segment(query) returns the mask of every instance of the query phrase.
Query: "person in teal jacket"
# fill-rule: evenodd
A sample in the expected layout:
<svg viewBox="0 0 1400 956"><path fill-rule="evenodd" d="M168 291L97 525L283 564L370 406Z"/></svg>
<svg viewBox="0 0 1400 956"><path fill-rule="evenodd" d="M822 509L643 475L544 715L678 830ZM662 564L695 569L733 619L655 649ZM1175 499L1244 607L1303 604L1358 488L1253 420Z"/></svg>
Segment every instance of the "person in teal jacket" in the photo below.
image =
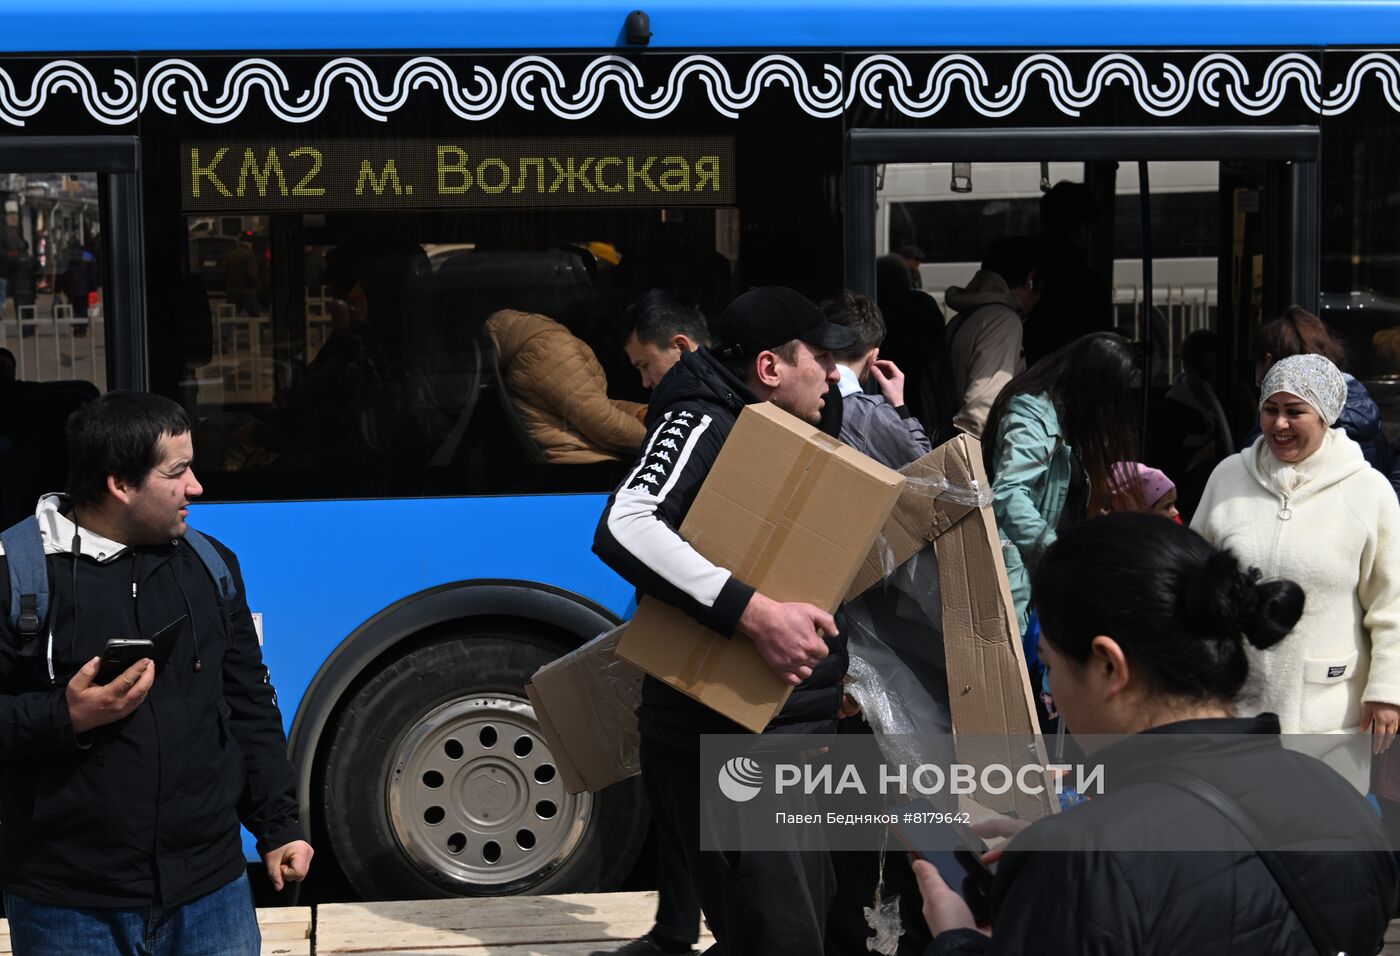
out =
<svg viewBox="0 0 1400 956"><path fill-rule="evenodd" d="M992 483L993 507L1021 632L1026 632L1030 613L1030 571L1035 561L1061 531L1108 507L1113 463L1138 456L1134 394L1138 383L1137 356L1131 345L1119 335L1104 332L1083 336L1049 355L1009 382L994 402L984 432L983 458Z"/></svg>

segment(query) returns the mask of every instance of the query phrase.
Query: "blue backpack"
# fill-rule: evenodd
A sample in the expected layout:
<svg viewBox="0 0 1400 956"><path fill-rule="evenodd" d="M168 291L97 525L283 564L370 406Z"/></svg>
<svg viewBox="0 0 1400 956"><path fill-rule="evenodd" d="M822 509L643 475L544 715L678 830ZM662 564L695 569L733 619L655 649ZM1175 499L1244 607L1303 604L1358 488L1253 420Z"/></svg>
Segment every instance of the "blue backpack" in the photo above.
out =
<svg viewBox="0 0 1400 956"><path fill-rule="evenodd" d="M22 646L37 638L47 617L49 602L49 582L43 539L37 517L31 515L0 534L8 567L10 588L9 628L20 637ZM209 539L191 528L187 530L183 540L189 543L214 582L220 605L224 606L238 594L229 568Z"/></svg>

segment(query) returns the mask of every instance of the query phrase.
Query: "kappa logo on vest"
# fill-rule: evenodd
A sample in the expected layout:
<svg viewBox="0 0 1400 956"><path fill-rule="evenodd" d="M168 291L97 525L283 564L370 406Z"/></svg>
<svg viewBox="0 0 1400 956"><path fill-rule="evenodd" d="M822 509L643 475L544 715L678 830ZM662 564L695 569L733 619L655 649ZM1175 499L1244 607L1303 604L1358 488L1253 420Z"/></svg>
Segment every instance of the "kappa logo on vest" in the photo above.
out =
<svg viewBox="0 0 1400 956"><path fill-rule="evenodd" d="M664 422L642 464L628 484L628 490L653 493L667 482L676 461L670 452L678 452L682 445L690 438L696 422L692 413L682 411L669 418Z"/></svg>

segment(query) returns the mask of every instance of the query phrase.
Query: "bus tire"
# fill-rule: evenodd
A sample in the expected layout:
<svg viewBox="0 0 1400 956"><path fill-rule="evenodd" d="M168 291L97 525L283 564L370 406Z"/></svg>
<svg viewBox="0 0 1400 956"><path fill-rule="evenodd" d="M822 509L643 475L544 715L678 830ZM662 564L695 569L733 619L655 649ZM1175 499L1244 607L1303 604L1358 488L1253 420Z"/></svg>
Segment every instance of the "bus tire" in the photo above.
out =
<svg viewBox="0 0 1400 956"><path fill-rule="evenodd" d="M407 899L610 890L618 888L638 856L649 825L649 812L639 777L625 780L595 794L567 795L522 687L535 671L567 649L538 635L495 629L418 647L382 669L359 688L342 711L326 758L322 812L332 849L352 886L365 899Z"/></svg>

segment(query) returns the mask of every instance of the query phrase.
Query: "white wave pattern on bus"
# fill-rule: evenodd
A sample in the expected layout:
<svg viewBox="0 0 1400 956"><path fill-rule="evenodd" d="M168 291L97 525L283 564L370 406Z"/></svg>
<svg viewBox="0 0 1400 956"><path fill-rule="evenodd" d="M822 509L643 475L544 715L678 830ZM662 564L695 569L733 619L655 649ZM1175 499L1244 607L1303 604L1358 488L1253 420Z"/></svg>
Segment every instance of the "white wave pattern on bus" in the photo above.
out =
<svg viewBox="0 0 1400 956"><path fill-rule="evenodd" d="M642 119L659 119L678 109L689 87L699 84L715 112L735 118L770 87L787 87L800 109L817 118L833 117L854 105L893 109L914 119L936 115L956 99L986 117L1012 115L1042 84L1052 106L1067 116L1079 116L1115 84L1126 87L1145 114L1170 118L1198 102L1217 109L1224 103L1243 115L1262 116L1280 109L1295 90L1307 110L1327 116L1346 112L1356 104L1365 81L1374 75L1390 108L1400 112L1400 62L1390 53L1367 53L1351 63L1345 79L1324 95L1321 65L1314 55L1293 52L1276 55L1255 83L1239 57L1207 52L1187 68L1164 62L1157 77L1134 55L1113 52L1096 59L1080 81L1062 57L1041 53L1025 56L1006 83L993 83L984 64L970 54L947 54L916 74L905 59L889 54L872 55L855 64L848 81L836 63L821 63L817 80L793 57L775 53L755 58L736 87L730 68L709 54L680 57L661 83L650 82L636 63L617 55L598 56L571 83L558 63L542 54L516 58L499 74L478 63L466 78L441 58L422 56L404 61L384 90L371 64L350 56L326 61L307 88L295 89L280 66L267 58L249 58L232 65L216 93L200 65L185 59L161 59L138 80L115 67L102 82L83 63L59 59L40 68L23 94L7 71L0 67L0 122L19 127L42 111L53 94L76 94L95 121L114 126L128 124L148 109L189 116L209 124L227 123L242 114L255 97L282 121L304 124L327 110L337 83L345 83L361 113L380 122L405 105L412 93L434 89L458 118L476 121L489 119L508 105L579 121L593 115L615 94L621 106Z"/></svg>

